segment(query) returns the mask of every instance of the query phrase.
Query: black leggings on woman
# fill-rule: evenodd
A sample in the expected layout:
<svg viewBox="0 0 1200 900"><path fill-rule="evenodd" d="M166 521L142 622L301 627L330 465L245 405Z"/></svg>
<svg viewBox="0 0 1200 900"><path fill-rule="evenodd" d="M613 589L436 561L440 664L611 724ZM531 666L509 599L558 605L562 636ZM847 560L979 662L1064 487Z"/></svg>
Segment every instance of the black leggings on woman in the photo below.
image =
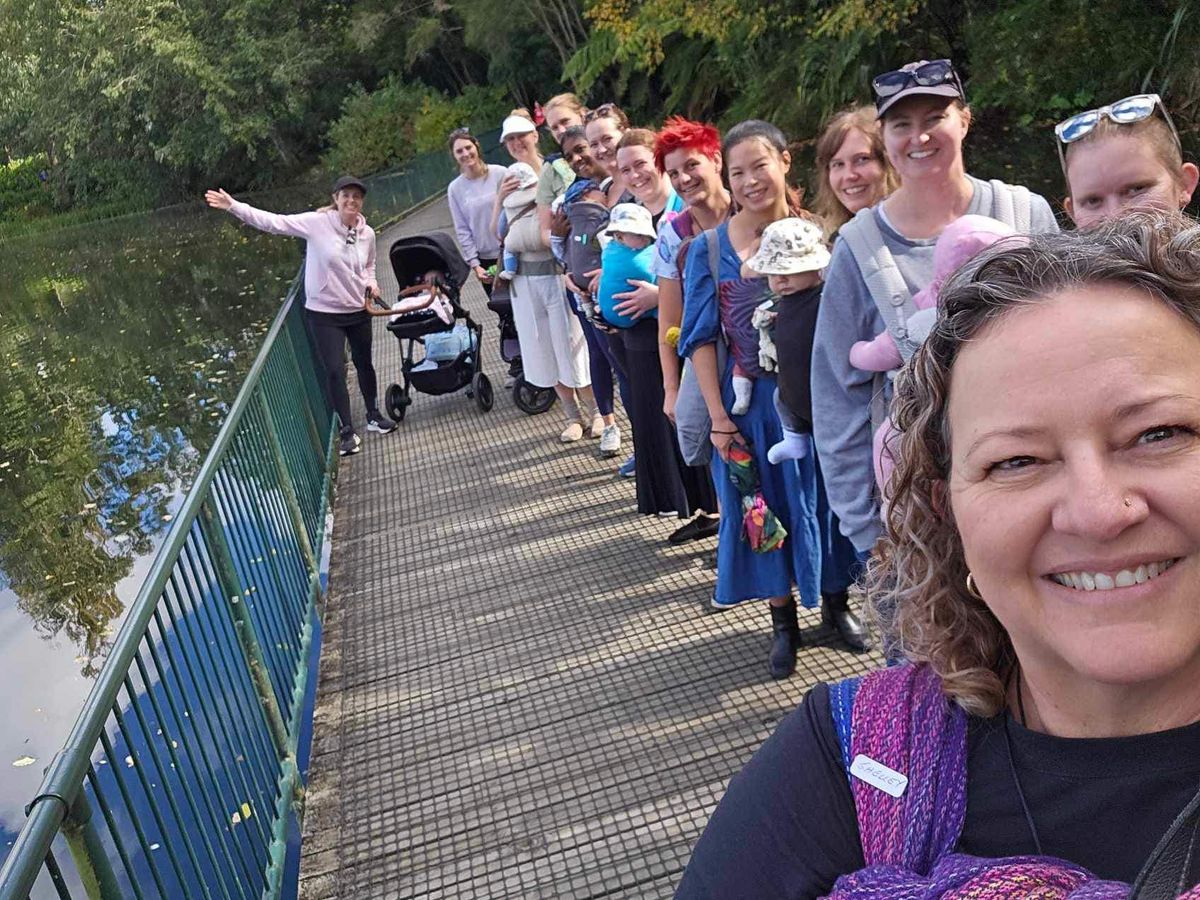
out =
<svg viewBox="0 0 1200 900"><path fill-rule="evenodd" d="M334 407L340 419L343 433L353 428L344 361L345 344L349 342L351 357L355 367L359 386L368 414L378 414L376 376L372 363L372 319L365 311L346 313L329 313L305 309L319 359L326 372L326 386Z"/></svg>

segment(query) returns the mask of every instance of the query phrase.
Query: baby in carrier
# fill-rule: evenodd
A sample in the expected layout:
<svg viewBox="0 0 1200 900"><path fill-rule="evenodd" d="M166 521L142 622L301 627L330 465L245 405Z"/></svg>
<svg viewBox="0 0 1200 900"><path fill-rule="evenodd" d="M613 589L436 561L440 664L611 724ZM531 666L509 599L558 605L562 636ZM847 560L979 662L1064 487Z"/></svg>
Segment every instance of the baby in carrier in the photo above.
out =
<svg viewBox="0 0 1200 900"><path fill-rule="evenodd" d="M538 183L538 177L531 166L526 163L518 162L510 166L505 175L519 180L518 189L505 198L499 222L499 231L505 237L514 223L534 213L537 204L533 193ZM517 274L518 264L517 254L509 251L506 241L502 249L501 270L496 277L503 280L510 280Z"/></svg>
<svg viewBox="0 0 1200 900"><path fill-rule="evenodd" d="M944 229L935 246L933 261L934 274L932 282L912 297L916 311L905 323L908 339L918 345L924 342L937 319L938 296L942 286L952 273L984 249L1002 239L1014 236L1017 232L1000 221L980 215L965 215L952 222ZM861 341L853 344L848 359L856 368L874 372L887 372L900 368L904 362L893 337L886 330L870 341ZM889 419L876 430L873 449L876 482L882 496L894 466L889 442L895 433Z"/></svg>
<svg viewBox="0 0 1200 900"><path fill-rule="evenodd" d="M654 262L654 243L656 235L649 209L633 203L620 203L612 209L607 230L600 236L603 247L601 260L602 270L596 302L601 316L608 324L621 328L631 328L637 320L618 312L614 295L629 291L632 279L655 283ZM652 310L647 315L656 316L658 311Z"/></svg>
<svg viewBox="0 0 1200 900"><path fill-rule="evenodd" d="M609 213L604 192L596 181L588 179L578 179L568 187L561 200L561 209L571 229L567 237L552 237L552 249L556 257L563 263L572 282L585 291L583 295L579 295L580 306L588 320L594 323L599 319L594 300L586 291L589 281L588 274L601 267L602 245L600 236L609 221Z"/></svg>
<svg viewBox="0 0 1200 900"><path fill-rule="evenodd" d="M756 309L754 323L760 330L760 363L765 370L778 370L774 401L785 438L768 449L768 461L773 464L806 456L811 442L812 414L810 373L813 342L822 288L820 273L829 263L830 254L823 240L821 228L813 222L798 218L785 218L772 223L764 229L758 252L745 264L748 270L768 278L768 285L774 296Z"/></svg>

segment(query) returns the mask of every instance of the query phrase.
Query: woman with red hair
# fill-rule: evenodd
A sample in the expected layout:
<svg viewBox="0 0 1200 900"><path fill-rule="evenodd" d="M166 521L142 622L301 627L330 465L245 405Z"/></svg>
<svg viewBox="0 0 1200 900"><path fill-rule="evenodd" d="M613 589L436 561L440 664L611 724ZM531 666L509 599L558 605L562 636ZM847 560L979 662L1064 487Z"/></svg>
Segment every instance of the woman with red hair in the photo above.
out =
<svg viewBox="0 0 1200 900"><path fill-rule="evenodd" d="M665 394L664 412L672 421L682 373L680 358L667 336L669 329L681 327L683 312L682 271L687 246L693 238L725 221L731 213L731 198L722 181L721 134L714 126L675 116L667 119L657 135L654 154L657 167L667 176L673 188L685 204L685 209L660 221L656 259L659 293L658 320L661 363Z"/></svg>
<svg viewBox="0 0 1200 900"><path fill-rule="evenodd" d="M655 272L658 282L658 341L664 393L663 413L673 422L676 402L684 368L668 332L679 329L683 315L682 271L687 247L693 238L723 222L730 214L731 198L722 181L721 135L714 126L676 116L668 118L656 136L654 157L657 168L667 176L672 187L685 204L684 210L664 216L659 224L655 260ZM719 525L717 516L700 515L673 536L675 543L715 536ZM711 486L711 476L704 472L705 482Z"/></svg>

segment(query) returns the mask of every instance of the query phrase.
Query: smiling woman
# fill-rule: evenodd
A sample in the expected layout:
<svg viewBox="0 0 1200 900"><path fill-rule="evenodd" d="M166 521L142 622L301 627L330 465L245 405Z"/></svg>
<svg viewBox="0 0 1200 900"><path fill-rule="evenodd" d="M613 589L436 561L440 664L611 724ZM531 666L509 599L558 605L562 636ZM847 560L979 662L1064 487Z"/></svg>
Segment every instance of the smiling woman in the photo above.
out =
<svg viewBox="0 0 1200 900"><path fill-rule="evenodd" d="M1200 823L1200 616L1200 255L1200 224L1166 213L1127 218L1089 232L1035 236L1027 244L999 243L961 269L942 291L943 317L897 382L894 419L902 434L886 533L869 574L869 592L885 633L910 663L812 692L734 781L695 851L678 897L775 896L1084 897L1145 898L1199 897L1200 863L1187 849Z"/></svg>
<svg viewBox="0 0 1200 900"><path fill-rule="evenodd" d="M973 119L958 75L950 60L918 61L875 77L873 85L886 155L902 184L884 201L859 212L841 227L822 295L835 301L821 304L814 347L812 378L815 440L830 500L844 533L861 553L868 553L880 531L879 500L873 485L872 433L882 428L890 382L851 365L848 353L855 342L871 340L886 329L906 360L915 349L906 327L916 308L911 298L933 280L933 253L936 240L948 224L969 213L997 219L1022 234L1057 230L1057 223L1047 201L1022 187L975 178L965 171L962 149ZM866 277L879 269L891 277Z"/></svg>

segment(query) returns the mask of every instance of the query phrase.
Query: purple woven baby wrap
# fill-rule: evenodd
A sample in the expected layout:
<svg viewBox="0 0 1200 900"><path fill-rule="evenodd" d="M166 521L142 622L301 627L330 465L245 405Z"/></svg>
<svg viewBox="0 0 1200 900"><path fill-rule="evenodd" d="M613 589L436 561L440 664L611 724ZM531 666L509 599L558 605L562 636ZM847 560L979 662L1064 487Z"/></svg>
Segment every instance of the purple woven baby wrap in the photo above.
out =
<svg viewBox="0 0 1200 900"><path fill-rule="evenodd" d="M866 868L838 879L829 897L835 900L997 900L1016 897L1036 897L1045 900L1113 900L1129 897L1129 885L1099 879L1082 868L1052 857L1025 856L985 859L954 852L964 823L966 806L967 715L943 696L938 676L925 665L906 665L837 683L831 689L832 712L847 772L859 754L908 776L907 787L898 799L854 776L850 776ZM1200 899L1200 888L1182 896Z"/></svg>

